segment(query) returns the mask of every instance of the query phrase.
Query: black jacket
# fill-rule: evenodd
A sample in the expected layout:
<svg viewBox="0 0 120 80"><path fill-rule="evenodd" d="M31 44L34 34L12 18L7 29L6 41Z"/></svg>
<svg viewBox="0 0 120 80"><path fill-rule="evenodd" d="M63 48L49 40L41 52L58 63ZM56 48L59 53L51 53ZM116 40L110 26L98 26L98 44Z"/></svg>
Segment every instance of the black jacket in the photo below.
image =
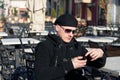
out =
<svg viewBox="0 0 120 80"><path fill-rule="evenodd" d="M87 51L84 47L80 46L80 42L79 44L74 38L68 45L68 43L64 43L60 38L59 36L55 35L48 35L47 39L44 41L39 43L36 47L35 52L36 50L35 57L35 72L36 80L76 80L80 79L80 77L82 73L81 69L76 69L76 71L73 67L71 60L71 58L78 56L80 56L84 55ZM98 68L103 67L105 64L106 58L104 55L104 57L92 62L88 60L87 64L88 66L92 66Z"/></svg>

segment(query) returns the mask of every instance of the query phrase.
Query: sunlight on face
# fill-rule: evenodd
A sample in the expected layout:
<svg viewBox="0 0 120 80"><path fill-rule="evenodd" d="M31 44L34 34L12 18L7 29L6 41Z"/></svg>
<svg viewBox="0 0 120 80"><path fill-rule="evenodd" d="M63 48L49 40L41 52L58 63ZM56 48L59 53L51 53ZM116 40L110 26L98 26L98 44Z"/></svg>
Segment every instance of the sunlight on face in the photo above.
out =
<svg viewBox="0 0 120 80"><path fill-rule="evenodd" d="M58 33L58 34L64 42L68 43L73 39L76 28L76 27L62 26L56 26L56 30Z"/></svg>

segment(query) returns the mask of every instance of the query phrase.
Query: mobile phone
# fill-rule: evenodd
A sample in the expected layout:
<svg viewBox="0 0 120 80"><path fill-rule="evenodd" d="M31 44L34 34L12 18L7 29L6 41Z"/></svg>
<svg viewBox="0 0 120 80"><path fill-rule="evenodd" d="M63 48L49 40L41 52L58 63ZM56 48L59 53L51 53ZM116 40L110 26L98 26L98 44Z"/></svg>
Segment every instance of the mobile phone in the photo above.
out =
<svg viewBox="0 0 120 80"><path fill-rule="evenodd" d="M84 55L82 59L83 60L87 59L87 56Z"/></svg>

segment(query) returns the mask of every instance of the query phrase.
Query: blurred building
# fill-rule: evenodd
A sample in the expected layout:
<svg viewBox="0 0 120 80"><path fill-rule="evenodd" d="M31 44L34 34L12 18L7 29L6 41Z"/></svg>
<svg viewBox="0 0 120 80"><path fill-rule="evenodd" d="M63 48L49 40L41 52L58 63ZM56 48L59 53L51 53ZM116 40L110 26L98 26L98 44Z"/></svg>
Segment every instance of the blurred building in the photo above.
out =
<svg viewBox="0 0 120 80"><path fill-rule="evenodd" d="M15 15L18 15L23 13L26 9L25 5L26 1L27 0L4 0L4 1L7 6L4 8L9 9L5 12L8 13L8 17L10 15L14 15L15 14L15 10L16 8L16 12L17 14ZM7 15L7 14L6 13L6 15Z"/></svg>
<svg viewBox="0 0 120 80"><path fill-rule="evenodd" d="M107 23L110 24L120 24L120 0L108 0L107 13Z"/></svg>
<svg viewBox="0 0 120 80"><path fill-rule="evenodd" d="M55 10L54 15L58 16L63 13L69 13L73 15L77 18L84 19L88 22L88 25L95 25L93 26L100 25L104 25L112 23L117 24L115 23L120 23L120 0L48 0L49 2L49 6L47 10L48 10L47 15L53 15L53 11Z"/></svg>
<svg viewBox="0 0 120 80"><path fill-rule="evenodd" d="M88 25L101 25L112 24L110 23L114 24L119 23L120 25L120 0L47 0L46 7L47 5L46 12L46 16L57 17L62 14L65 13L69 13L73 15L77 18L84 19L88 22ZM0 8L1 8L1 4L4 3L4 5L3 4L2 7L4 6L4 10L5 15L10 15L14 13L14 12L13 8L15 7L16 8L18 12L17 14L20 14L24 12L25 10L25 4L26 0L0 0Z"/></svg>
<svg viewBox="0 0 120 80"><path fill-rule="evenodd" d="M85 2L86 0L80 0L83 2L75 2L75 15L76 15L82 19L85 19L87 21L88 25L95 25L93 26L100 25L105 25L106 23L106 16L105 18L106 11L105 10L107 5L103 3L106 3L104 2L105 0L100 1L102 0L88 0L90 2Z"/></svg>
<svg viewBox="0 0 120 80"><path fill-rule="evenodd" d="M120 0L73 0L75 1L79 1L74 3L76 4L72 5L76 8L73 8L74 12L73 10L74 13L72 13L76 16L82 18L80 19L84 19L87 20L88 24L89 25L93 25L97 26L95 25L100 25L102 26L110 24L116 24L114 25L119 24L120 24ZM87 1L89 2L84 2Z"/></svg>
<svg viewBox="0 0 120 80"><path fill-rule="evenodd" d="M106 20L103 15L101 15L102 12L101 10L101 13L99 12L100 10L98 2L101 0L49 0L49 2L50 8L48 9L52 9L47 11L49 11L49 15L53 15L52 10L53 12L53 9L57 12L53 14L57 14L55 15L58 16L63 13L69 13L75 16L76 18L85 19L89 25L100 25L98 24L102 25L106 24ZM102 18L98 16L102 16L104 17L101 19Z"/></svg>

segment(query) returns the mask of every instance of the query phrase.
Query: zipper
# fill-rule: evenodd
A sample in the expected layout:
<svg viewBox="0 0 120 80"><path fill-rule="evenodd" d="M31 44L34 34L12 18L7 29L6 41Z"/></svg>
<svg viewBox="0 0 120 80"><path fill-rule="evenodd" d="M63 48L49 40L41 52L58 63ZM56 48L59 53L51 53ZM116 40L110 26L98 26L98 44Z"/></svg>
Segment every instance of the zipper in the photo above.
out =
<svg viewBox="0 0 120 80"><path fill-rule="evenodd" d="M57 67L58 61L58 56L56 56L55 63L55 67Z"/></svg>

